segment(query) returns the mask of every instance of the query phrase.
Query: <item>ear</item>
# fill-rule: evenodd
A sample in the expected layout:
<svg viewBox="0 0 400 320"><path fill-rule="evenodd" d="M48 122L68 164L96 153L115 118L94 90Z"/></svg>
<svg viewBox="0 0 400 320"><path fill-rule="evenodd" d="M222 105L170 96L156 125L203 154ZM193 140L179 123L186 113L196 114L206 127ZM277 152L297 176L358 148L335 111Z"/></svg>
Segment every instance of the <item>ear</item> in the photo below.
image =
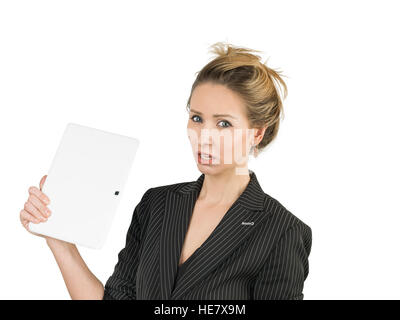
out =
<svg viewBox="0 0 400 320"><path fill-rule="evenodd" d="M265 132L267 128L266 126L261 128L256 128L254 131L254 144L257 145L261 142L264 136Z"/></svg>

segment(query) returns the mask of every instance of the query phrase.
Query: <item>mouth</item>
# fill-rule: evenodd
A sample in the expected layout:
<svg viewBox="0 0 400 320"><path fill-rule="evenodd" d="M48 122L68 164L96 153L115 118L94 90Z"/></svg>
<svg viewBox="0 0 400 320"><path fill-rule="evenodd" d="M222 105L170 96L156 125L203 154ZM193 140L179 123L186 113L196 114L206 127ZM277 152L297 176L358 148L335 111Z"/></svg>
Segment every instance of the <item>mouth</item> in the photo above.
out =
<svg viewBox="0 0 400 320"><path fill-rule="evenodd" d="M211 160L216 158L211 155L207 153L198 152L198 157L199 157L204 160Z"/></svg>

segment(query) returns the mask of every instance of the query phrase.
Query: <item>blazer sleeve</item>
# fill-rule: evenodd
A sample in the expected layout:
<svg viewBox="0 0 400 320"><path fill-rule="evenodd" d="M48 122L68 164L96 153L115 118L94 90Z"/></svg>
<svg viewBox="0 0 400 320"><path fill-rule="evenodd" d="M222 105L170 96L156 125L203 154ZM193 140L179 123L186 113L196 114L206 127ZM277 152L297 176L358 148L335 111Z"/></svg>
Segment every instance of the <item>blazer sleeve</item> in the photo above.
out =
<svg viewBox="0 0 400 320"><path fill-rule="evenodd" d="M141 233L142 233L140 221L147 207L147 201L150 189L146 191L141 200L134 210L129 228L127 232L125 246L118 254L118 261L114 268L114 271L105 284L103 300L131 300L136 299L136 273L139 261L139 253L141 237Z"/></svg>
<svg viewBox="0 0 400 320"><path fill-rule="evenodd" d="M302 292L303 290L304 282L308 275L309 271L309 267L308 258L310 254L312 241L312 229L302 221L288 228L285 232L270 254L263 267L257 276L254 285L253 300L264 300L268 299L275 300L303 300L304 296Z"/></svg>

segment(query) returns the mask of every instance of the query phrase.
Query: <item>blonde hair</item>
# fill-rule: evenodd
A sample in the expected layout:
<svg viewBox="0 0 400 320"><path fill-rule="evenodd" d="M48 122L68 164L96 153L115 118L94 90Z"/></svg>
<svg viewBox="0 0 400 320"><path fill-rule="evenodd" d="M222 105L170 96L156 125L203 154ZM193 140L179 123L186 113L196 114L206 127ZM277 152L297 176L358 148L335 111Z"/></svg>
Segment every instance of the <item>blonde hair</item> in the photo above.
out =
<svg viewBox="0 0 400 320"><path fill-rule="evenodd" d="M279 128L280 116L283 112L283 105L281 101L287 97L287 87L281 76L281 72L268 67L266 62L262 63L259 56L252 53L261 51L238 47L221 42L217 42L211 46L211 51L217 56L200 70L192 86L190 95L188 99L186 109L190 111L190 101L194 90L200 83L210 82L223 85L237 93L245 103L248 120L251 128L258 128L267 127L264 134L263 138L257 146L257 153L266 147L276 136ZM281 86L284 91L282 100L281 96Z"/></svg>

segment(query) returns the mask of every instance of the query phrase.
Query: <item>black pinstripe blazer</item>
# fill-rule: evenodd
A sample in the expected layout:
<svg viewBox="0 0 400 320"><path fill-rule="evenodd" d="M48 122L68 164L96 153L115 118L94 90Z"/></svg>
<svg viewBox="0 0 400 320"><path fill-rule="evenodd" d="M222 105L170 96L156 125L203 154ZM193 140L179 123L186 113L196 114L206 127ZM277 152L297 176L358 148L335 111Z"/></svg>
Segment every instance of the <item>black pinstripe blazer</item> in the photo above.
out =
<svg viewBox="0 0 400 320"><path fill-rule="evenodd" d="M130 226L127 233L125 247L118 253L118 260L113 273L106 282L103 299L173 299L189 299L194 300L217 299L303 299L303 286L309 272L308 258L311 250L312 238L311 228L288 210L274 198L263 192L254 172L250 170L250 180L246 188L225 214L217 226L203 244L188 258L186 270L175 284L174 281L184 240L191 216L204 179L204 173L195 181L179 183L151 188L147 190L134 210Z"/></svg>

